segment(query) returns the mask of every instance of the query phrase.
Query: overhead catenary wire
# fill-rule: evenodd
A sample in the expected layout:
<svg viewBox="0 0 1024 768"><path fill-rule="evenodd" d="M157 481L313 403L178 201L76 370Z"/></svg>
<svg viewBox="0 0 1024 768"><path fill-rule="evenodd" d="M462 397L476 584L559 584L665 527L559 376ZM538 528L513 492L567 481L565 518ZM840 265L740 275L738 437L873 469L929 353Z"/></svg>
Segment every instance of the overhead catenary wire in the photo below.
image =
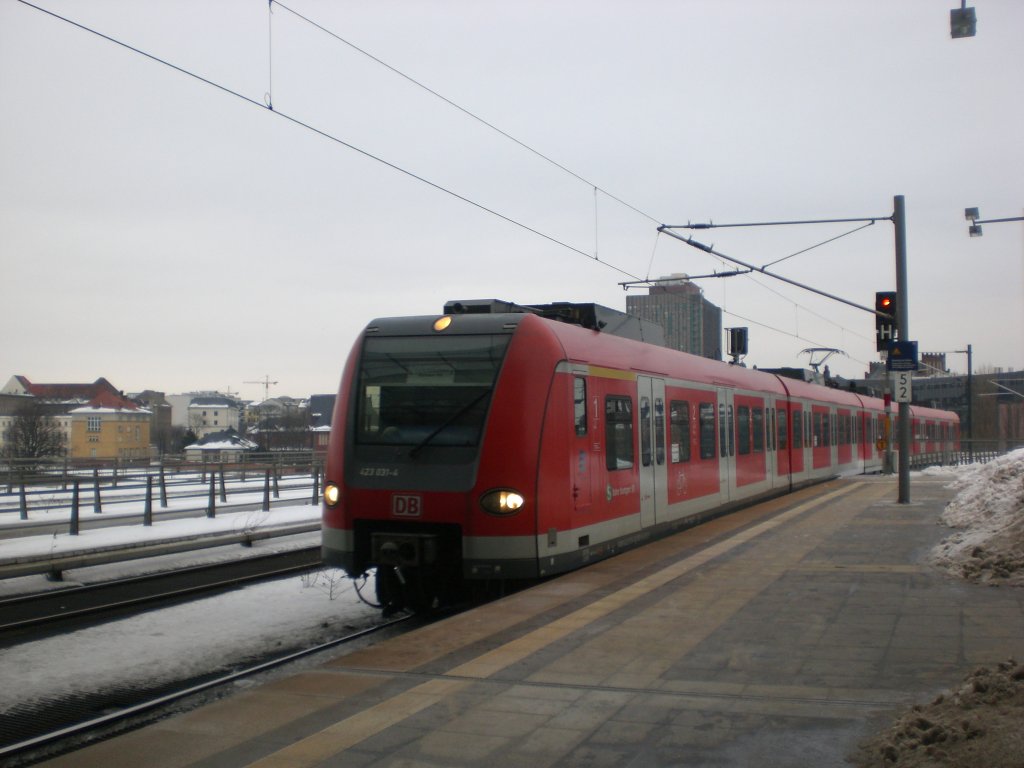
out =
<svg viewBox="0 0 1024 768"><path fill-rule="evenodd" d="M835 241L864 229L875 224L875 220L872 220L867 223L841 234L825 240L816 244L800 250L771 262L762 265L762 269L766 269L794 257Z"/></svg>
<svg viewBox="0 0 1024 768"><path fill-rule="evenodd" d="M268 0L271 6L277 5L307 23L395 74L434 96L467 116L499 134L517 145L597 191L656 224L661 221L611 193L526 143L395 67L377 57L331 30L277 0Z"/></svg>
<svg viewBox="0 0 1024 768"><path fill-rule="evenodd" d="M500 219L568 250L592 260L631 278L640 279L636 275L539 230L400 166L296 117L275 109L233 89L95 29L25 0L16 0L21 4L64 22L210 86L270 113L293 124L349 149L389 168Z"/></svg>
<svg viewBox="0 0 1024 768"><path fill-rule="evenodd" d="M656 224L661 221L604 189L493 124L356 45L324 26L277 0L268 0L268 87L263 104L233 89L92 28L26 0L17 0L21 4L85 31L258 107L262 108L294 124L476 208L572 252L587 258L639 282L646 282L628 271L600 258L598 250L598 192ZM292 115L276 110L273 105L273 8L274 4L425 91L593 189L595 202L595 240L592 254L404 168ZM730 226L760 226L756 225L689 225L659 226L647 273L648 281L661 232L678 227L703 228ZM861 227L770 263L769 266L864 228ZM762 323L747 320L780 333L809 341L805 338ZM831 221L862 221L866 219L836 219ZM843 331L858 334L830 321ZM756 281L760 287L768 287ZM770 222L776 224L791 222Z"/></svg>

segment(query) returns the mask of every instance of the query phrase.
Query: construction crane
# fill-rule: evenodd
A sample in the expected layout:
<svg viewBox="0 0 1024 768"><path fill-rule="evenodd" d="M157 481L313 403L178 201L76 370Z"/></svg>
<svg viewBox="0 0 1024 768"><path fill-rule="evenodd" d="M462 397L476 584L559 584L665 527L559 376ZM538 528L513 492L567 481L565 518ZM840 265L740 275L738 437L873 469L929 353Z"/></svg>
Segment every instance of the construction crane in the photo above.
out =
<svg viewBox="0 0 1024 768"><path fill-rule="evenodd" d="M242 382L249 384L261 384L264 389L264 396L263 400L266 401L269 396L269 386L276 385L280 382L270 380L269 375L265 375L262 380L248 381Z"/></svg>

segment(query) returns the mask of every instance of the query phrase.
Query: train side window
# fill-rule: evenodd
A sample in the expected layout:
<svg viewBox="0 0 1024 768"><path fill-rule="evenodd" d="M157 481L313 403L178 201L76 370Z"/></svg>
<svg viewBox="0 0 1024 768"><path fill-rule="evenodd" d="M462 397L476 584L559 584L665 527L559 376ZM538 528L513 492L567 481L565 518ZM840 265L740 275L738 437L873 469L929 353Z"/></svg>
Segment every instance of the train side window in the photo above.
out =
<svg viewBox="0 0 1024 768"><path fill-rule="evenodd" d="M734 437L735 433L734 428L734 405L728 405L728 436L729 448L728 452L730 457L735 455Z"/></svg>
<svg viewBox="0 0 1024 768"><path fill-rule="evenodd" d="M631 469L634 463L634 443L633 406L632 399L627 396L605 396L606 457L606 468L610 470Z"/></svg>
<svg viewBox="0 0 1024 768"><path fill-rule="evenodd" d="M796 407L792 412L793 444L793 449L801 449L803 446L803 423L802 410Z"/></svg>
<svg viewBox="0 0 1024 768"><path fill-rule="evenodd" d="M663 465L665 462L665 413L664 402L662 398L655 398L655 460L658 465Z"/></svg>
<svg viewBox="0 0 1024 768"><path fill-rule="evenodd" d="M580 436L587 435L587 407L586 380L577 376L574 380L574 391L573 395L574 403L574 413L575 435Z"/></svg>
<svg viewBox="0 0 1024 768"><path fill-rule="evenodd" d="M764 409L756 407L752 409L752 413L753 451L759 453L764 452L765 442L765 438Z"/></svg>
<svg viewBox="0 0 1024 768"><path fill-rule="evenodd" d="M766 412L768 417L766 441L768 451L774 451L776 430L775 428L776 420L776 412L774 408L769 407Z"/></svg>
<svg viewBox="0 0 1024 768"><path fill-rule="evenodd" d="M715 439L715 406L711 403L699 403L699 409L700 431L700 458L705 459L714 458L716 450Z"/></svg>
<svg viewBox="0 0 1024 768"><path fill-rule="evenodd" d="M650 466L652 462L651 435L651 406L649 397L644 396L640 398L640 426L641 460L642 466Z"/></svg>
<svg viewBox="0 0 1024 768"><path fill-rule="evenodd" d="M821 445L821 436L822 432L821 425L821 414L816 411L813 415L813 439L812 446L815 447Z"/></svg>
<svg viewBox="0 0 1024 768"><path fill-rule="evenodd" d="M690 461L691 452L690 447L691 434L690 429L690 419L689 402L672 400L670 404L670 441L671 463L680 463Z"/></svg>
<svg viewBox="0 0 1024 768"><path fill-rule="evenodd" d="M726 407L724 404L720 404L718 409L719 427L719 454L723 459L727 454L727 445L726 430L727 426L726 413Z"/></svg>
<svg viewBox="0 0 1024 768"><path fill-rule="evenodd" d="M812 425L811 412L809 411L804 413L805 444L813 447L812 434Z"/></svg>
<svg viewBox="0 0 1024 768"><path fill-rule="evenodd" d="M749 406L742 406L737 406L737 451L738 455L745 455L749 454L751 450L750 441L750 410Z"/></svg>
<svg viewBox="0 0 1024 768"><path fill-rule="evenodd" d="M778 425L778 434L777 447L780 451L788 449L788 415L786 409L778 409L777 423Z"/></svg>

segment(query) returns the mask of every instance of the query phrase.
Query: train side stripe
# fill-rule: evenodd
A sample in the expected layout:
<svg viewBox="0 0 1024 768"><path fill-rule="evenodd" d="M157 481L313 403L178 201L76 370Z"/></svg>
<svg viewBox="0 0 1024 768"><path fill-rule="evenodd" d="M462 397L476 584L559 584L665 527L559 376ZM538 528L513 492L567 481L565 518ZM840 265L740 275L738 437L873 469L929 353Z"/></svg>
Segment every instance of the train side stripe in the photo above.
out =
<svg viewBox="0 0 1024 768"><path fill-rule="evenodd" d="M600 378L620 380L634 381L638 378L635 372L590 365L589 372L591 376Z"/></svg>

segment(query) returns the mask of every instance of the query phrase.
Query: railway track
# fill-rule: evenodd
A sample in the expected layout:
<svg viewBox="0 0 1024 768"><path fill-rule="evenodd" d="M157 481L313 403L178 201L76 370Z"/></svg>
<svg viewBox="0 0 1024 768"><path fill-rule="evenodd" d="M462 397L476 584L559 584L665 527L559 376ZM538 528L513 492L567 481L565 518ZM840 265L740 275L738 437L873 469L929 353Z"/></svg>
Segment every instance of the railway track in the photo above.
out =
<svg viewBox="0 0 1024 768"><path fill-rule="evenodd" d="M207 593L226 590L249 583L310 570L321 565L320 548L318 543L292 550L197 566L94 584L20 596L0 600L0 647L16 642L25 642L41 634L62 630L70 624L82 624L93 620L140 611Z"/></svg>
<svg viewBox="0 0 1024 768"><path fill-rule="evenodd" d="M0 764L7 766L29 765L39 760L72 750L120 731L136 728L158 719L189 699L198 700L204 695L214 695L221 687L359 640L412 619L411 614L388 620L314 646L250 662L228 672L204 676L157 687L146 688L144 684L54 702L42 709L20 709L0 715Z"/></svg>

